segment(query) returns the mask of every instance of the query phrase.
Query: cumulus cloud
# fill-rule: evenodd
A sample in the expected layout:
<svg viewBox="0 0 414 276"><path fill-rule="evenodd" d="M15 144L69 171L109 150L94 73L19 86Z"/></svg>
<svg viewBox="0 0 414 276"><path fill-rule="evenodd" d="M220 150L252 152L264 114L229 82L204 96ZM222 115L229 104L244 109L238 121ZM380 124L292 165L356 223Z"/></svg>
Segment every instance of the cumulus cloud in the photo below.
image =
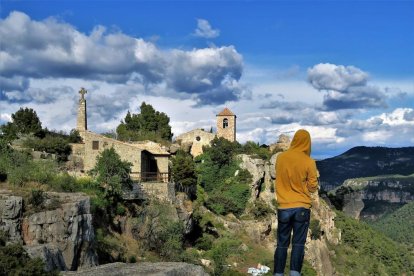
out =
<svg viewBox="0 0 414 276"><path fill-rule="evenodd" d="M326 63L320 63L308 69L308 82L316 89L325 92L323 103L324 108L328 110L350 109L369 108L377 108L386 107L385 99L386 97L383 91L379 88L368 84L368 74L357 67L338 65Z"/></svg>
<svg viewBox="0 0 414 276"><path fill-rule="evenodd" d="M199 37L208 38L214 38L219 36L220 34L220 30L218 29L213 29L209 22L207 20L203 19L197 19L197 27L195 31L194 30L194 35Z"/></svg>
<svg viewBox="0 0 414 276"><path fill-rule="evenodd" d="M116 83L137 82L147 86L147 93L153 87L161 84L165 84L166 89L196 97L200 105L207 104L219 104L231 100L239 100L245 89L238 84L243 68L243 59L233 46L214 47L187 51L181 50L161 50L153 43L140 38L131 37L119 31L110 33L104 26L96 26L89 35L80 32L70 25L52 18L41 21L32 20L28 15L16 11L10 13L8 17L0 21L0 35L2 39L2 47L0 54L1 93L8 99L16 99L20 97L19 92L27 93L29 84L28 78L78 78ZM205 21L200 21L201 30L207 31ZM211 29L210 35L219 31Z"/></svg>

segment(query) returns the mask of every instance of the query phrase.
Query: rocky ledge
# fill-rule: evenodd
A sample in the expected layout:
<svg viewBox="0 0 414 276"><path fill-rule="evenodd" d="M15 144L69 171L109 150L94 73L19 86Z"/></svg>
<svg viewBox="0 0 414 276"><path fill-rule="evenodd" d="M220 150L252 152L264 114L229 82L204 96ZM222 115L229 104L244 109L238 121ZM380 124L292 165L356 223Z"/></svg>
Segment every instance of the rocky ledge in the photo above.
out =
<svg viewBox="0 0 414 276"><path fill-rule="evenodd" d="M86 276L94 276L98 275L115 276L115 275L124 276L142 275L151 276L195 276L193 275L202 276L206 276L208 275L201 266L186 263L178 262L161 262L157 263L141 263L137 264L117 263L112 263L99 266L79 271L73 272L63 272L62 274L65 276L73 275Z"/></svg>

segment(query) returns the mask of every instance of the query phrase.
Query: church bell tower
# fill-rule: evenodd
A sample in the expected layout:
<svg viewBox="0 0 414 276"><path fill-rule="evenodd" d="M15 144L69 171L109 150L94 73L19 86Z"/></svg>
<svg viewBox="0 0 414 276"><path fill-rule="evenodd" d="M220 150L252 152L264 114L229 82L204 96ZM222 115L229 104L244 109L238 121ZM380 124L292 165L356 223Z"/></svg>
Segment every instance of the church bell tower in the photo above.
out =
<svg viewBox="0 0 414 276"><path fill-rule="evenodd" d="M216 115L217 119L217 137L222 137L232 142L236 141L236 115L231 111L227 108L226 108L218 114Z"/></svg>

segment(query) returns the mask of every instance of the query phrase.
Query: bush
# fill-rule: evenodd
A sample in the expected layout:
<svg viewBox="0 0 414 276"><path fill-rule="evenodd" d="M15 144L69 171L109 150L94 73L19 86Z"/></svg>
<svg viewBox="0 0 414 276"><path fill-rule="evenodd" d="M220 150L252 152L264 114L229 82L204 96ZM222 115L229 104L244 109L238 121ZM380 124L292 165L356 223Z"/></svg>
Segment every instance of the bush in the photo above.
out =
<svg viewBox="0 0 414 276"><path fill-rule="evenodd" d="M33 206L38 208L42 207L46 199L46 195L43 190L38 190L34 189L33 191L32 189L30 196L28 200L29 204L33 205Z"/></svg>
<svg viewBox="0 0 414 276"><path fill-rule="evenodd" d="M251 210L250 210L254 217L258 219L260 219L268 217L269 215L274 213L273 209L269 206L268 205L267 203L260 199L259 199L254 202L254 203Z"/></svg>
<svg viewBox="0 0 414 276"><path fill-rule="evenodd" d="M197 249L203 250L207 251L211 249L214 241L215 239L213 236L206 233L203 233L203 236L198 239L197 238L196 245L195 245Z"/></svg>
<svg viewBox="0 0 414 276"><path fill-rule="evenodd" d="M77 185L77 183L76 178L72 176L67 173L62 173L64 174L55 175L54 179L48 184L55 190L61 192L73 192L78 191L82 188L81 187Z"/></svg>
<svg viewBox="0 0 414 276"><path fill-rule="evenodd" d="M30 258L24 249L22 245L18 244L0 245L0 275L25 275L29 276L58 275L54 272L46 272L44 269L44 265L43 261L39 258L30 259Z"/></svg>
<svg viewBox="0 0 414 276"><path fill-rule="evenodd" d="M311 219L309 227L311 231L311 239L316 240L321 238L322 234L322 232L320 226L320 222L317 220Z"/></svg>
<svg viewBox="0 0 414 276"><path fill-rule="evenodd" d="M257 157L263 160L269 160L272 154L269 150L267 146L260 146L260 145L256 143L251 141L247 141L244 145L242 145L240 150L238 151L241 153L247 154L253 156L253 157Z"/></svg>

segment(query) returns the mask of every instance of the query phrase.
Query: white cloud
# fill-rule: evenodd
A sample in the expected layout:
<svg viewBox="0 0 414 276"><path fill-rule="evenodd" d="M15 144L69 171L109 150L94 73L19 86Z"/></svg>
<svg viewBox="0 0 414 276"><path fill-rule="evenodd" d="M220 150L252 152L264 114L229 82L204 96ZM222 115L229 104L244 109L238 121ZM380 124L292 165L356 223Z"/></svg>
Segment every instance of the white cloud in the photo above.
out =
<svg viewBox="0 0 414 276"><path fill-rule="evenodd" d="M96 26L89 35L80 32L70 25L52 18L41 21L32 20L29 16L21 12L12 12L4 19L0 21L0 37L2 37L2 47L0 54L1 91L8 101L16 101L29 97L18 93L28 94L29 79L54 78L80 78L90 80L101 80L106 82L119 83L133 82L145 85L147 92L151 93L151 89L164 84L166 88L174 92L187 94L187 97L196 97L198 105L223 103L227 101L237 100L245 94L245 88L238 83L243 70L243 61L242 57L233 46L214 47L203 49L194 49L190 51L178 50L161 50L153 43L140 38L131 37L119 31L115 32L108 32L104 26Z"/></svg>
<svg viewBox="0 0 414 276"><path fill-rule="evenodd" d="M308 69L308 81L316 90L325 91L323 105L328 110L350 109L371 108L382 108L386 107L385 99L385 95L381 89L367 84L368 78L368 74L357 67L338 65L326 63L320 63Z"/></svg>
<svg viewBox="0 0 414 276"><path fill-rule="evenodd" d="M213 29L208 21L204 19L197 19L197 27L194 32L194 35L199 37L208 38L214 38L219 36L220 34L220 30L218 29Z"/></svg>

